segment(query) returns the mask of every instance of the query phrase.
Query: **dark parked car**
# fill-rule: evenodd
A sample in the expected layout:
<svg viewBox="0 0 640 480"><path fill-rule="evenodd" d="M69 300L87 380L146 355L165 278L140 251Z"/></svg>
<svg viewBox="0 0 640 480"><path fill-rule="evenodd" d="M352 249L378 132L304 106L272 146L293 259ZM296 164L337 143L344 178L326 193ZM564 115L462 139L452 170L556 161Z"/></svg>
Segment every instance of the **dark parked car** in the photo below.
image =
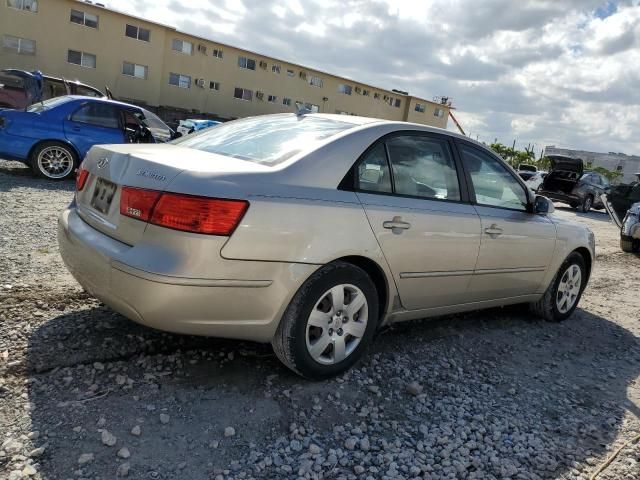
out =
<svg viewBox="0 0 640 480"><path fill-rule="evenodd" d="M613 186L608 194L603 195L602 199L606 209L614 222L620 227L621 242L621 249L626 252L640 252L640 173L637 173L638 181L627 184Z"/></svg>
<svg viewBox="0 0 640 480"><path fill-rule="evenodd" d="M71 176L89 149L98 144L147 143L166 142L176 137L175 133L154 114L140 107L112 100L78 96L60 96L31 105L25 111L9 109L0 109L0 158L20 161L28 164L36 174L54 180L60 180Z"/></svg>
<svg viewBox="0 0 640 480"><path fill-rule="evenodd" d="M11 69L0 70L0 108L8 108L22 110L29 106L32 102L28 92L25 86L25 79L34 75L29 72ZM42 75L42 100L46 100L55 97L67 95L80 95L101 98L106 98L110 96L105 94L98 89L89 85L84 84L78 81L73 81L54 77L46 75Z"/></svg>
<svg viewBox="0 0 640 480"><path fill-rule="evenodd" d="M598 173L584 170L584 165L582 159L559 155L549 156L551 164L550 171L538 189L538 193L555 201L566 203L573 208L577 208L584 213L589 212L591 208L603 209L604 205L601 199L601 195L608 192L610 188L610 184L607 178Z"/></svg>

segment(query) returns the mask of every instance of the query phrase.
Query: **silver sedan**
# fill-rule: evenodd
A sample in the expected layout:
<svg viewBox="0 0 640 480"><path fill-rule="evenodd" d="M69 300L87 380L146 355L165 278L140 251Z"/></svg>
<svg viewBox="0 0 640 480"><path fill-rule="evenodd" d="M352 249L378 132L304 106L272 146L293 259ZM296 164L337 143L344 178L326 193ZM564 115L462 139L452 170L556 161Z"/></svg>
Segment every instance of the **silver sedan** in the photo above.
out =
<svg viewBox="0 0 640 480"><path fill-rule="evenodd" d="M104 303L136 322L172 332L271 342L277 355L289 368L309 378L323 378L342 372L361 358L376 330L384 324L509 304L528 303L543 319L561 321L573 314L589 278L595 256L593 235L587 228L552 216L553 205L543 197L535 197L515 172L485 146L449 132L420 125L349 116L284 114L240 119L164 145L113 145L93 147L78 170L76 199L60 216L58 237L63 260L81 285Z"/></svg>

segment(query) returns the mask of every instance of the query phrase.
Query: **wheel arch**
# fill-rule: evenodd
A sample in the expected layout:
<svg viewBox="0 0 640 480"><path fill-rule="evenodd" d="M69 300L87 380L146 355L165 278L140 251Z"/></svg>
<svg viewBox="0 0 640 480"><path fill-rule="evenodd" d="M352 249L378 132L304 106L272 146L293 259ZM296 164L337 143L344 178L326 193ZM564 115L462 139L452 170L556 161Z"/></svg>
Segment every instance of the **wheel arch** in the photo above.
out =
<svg viewBox="0 0 640 480"><path fill-rule="evenodd" d="M593 261L590 251L585 247L579 247L574 250L571 253L575 252L579 254L583 257L585 263L587 278L585 282L585 286L589 280L591 272Z"/></svg>
<svg viewBox="0 0 640 480"><path fill-rule="evenodd" d="M390 295L389 282L386 274L382 267L375 261L367 257L356 255L351 255L335 259L333 262L344 262L359 267L367 273L375 285L378 297L379 305L379 316L378 323L378 327L385 317L389 302Z"/></svg>

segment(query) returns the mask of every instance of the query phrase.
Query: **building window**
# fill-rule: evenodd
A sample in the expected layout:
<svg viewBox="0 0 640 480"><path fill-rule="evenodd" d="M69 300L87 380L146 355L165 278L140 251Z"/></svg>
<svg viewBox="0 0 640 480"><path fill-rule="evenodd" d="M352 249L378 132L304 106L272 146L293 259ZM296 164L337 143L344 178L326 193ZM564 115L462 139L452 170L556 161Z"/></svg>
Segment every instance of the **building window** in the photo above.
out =
<svg viewBox="0 0 640 480"><path fill-rule="evenodd" d="M85 13L85 12L72 9L70 13L70 21L77 24L87 26L93 28L98 28L98 16L96 15Z"/></svg>
<svg viewBox="0 0 640 480"><path fill-rule="evenodd" d="M279 74L280 74L281 70L281 69L280 65L272 65L272 73Z"/></svg>
<svg viewBox="0 0 640 480"><path fill-rule="evenodd" d="M401 100L399 99L395 99L395 101L394 105L396 108L400 108L401 104Z"/></svg>
<svg viewBox="0 0 640 480"><path fill-rule="evenodd" d="M234 98L235 98L248 101L252 101L253 93L253 91L247 89L241 88L236 87L234 90Z"/></svg>
<svg viewBox="0 0 640 480"><path fill-rule="evenodd" d="M290 77L294 77L295 75L295 74L294 70L288 69L287 70L287 76Z"/></svg>
<svg viewBox="0 0 640 480"><path fill-rule="evenodd" d="M444 109L437 107L436 107L434 111L434 116L440 118L444 117Z"/></svg>
<svg viewBox="0 0 640 480"><path fill-rule="evenodd" d="M172 50L179 52L184 54L191 55L193 51L193 45L191 42L185 41L178 39L172 39Z"/></svg>
<svg viewBox="0 0 640 480"><path fill-rule="evenodd" d="M140 27L133 25L127 24L125 28L125 35L128 37L147 42L151 41L150 40L150 30Z"/></svg>
<svg viewBox="0 0 640 480"><path fill-rule="evenodd" d="M180 88L190 88L191 84L191 78L190 76L173 73L170 73L169 80L169 85L176 86Z"/></svg>
<svg viewBox="0 0 640 480"><path fill-rule="evenodd" d="M220 89L220 83L215 81L210 81L209 84L209 89L212 90L219 91Z"/></svg>
<svg viewBox="0 0 640 480"><path fill-rule="evenodd" d="M96 55L84 52L72 50L68 50L68 63L74 64L89 68L96 68Z"/></svg>
<svg viewBox="0 0 640 480"><path fill-rule="evenodd" d="M142 79L147 79L148 66L131 63L125 61L123 64L122 74L127 76L131 76Z"/></svg>
<svg viewBox="0 0 640 480"><path fill-rule="evenodd" d="M213 49L212 52L213 57L220 59L224 58L223 57L223 50L221 49Z"/></svg>
<svg viewBox="0 0 640 480"><path fill-rule="evenodd" d="M256 63L255 59L253 59L245 57L240 56L239 58L238 56L238 66L241 68L251 70L255 70L256 68Z"/></svg>
<svg viewBox="0 0 640 480"><path fill-rule="evenodd" d="M320 87L324 86L323 85L323 81L322 78L315 76L310 76L309 79L309 84L313 86Z"/></svg>
<svg viewBox="0 0 640 480"><path fill-rule="evenodd" d="M8 35L3 35L3 49L11 52L20 54L25 55L34 55L36 50L36 42L32 40L16 37Z"/></svg>
<svg viewBox="0 0 640 480"><path fill-rule="evenodd" d="M362 95L364 96L368 96L370 95L370 91L366 89L363 89L362 91Z"/></svg>
<svg viewBox="0 0 640 480"><path fill-rule="evenodd" d="M38 0L7 0L7 6L11 8L32 12L37 12L38 8Z"/></svg>
<svg viewBox="0 0 640 480"><path fill-rule="evenodd" d="M376 92L375 94L374 92L374 99L379 99L380 97L380 93Z"/></svg>
<svg viewBox="0 0 640 480"><path fill-rule="evenodd" d="M271 103L277 103L277 96L273 95L268 95L268 102Z"/></svg>
<svg viewBox="0 0 640 480"><path fill-rule="evenodd" d="M292 103L292 99L290 98L285 97L284 99L283 97L283 105L290 106Z"/></svg>
<svg viewBox="0 0 640 480"><path fill-rule="evenodd" d="M426 104L416 103L415 107L415 111L422 113L424 113L426 108L425 105Z"/></svg>
<svg viewBox="0 0 640 480"><path fill-rule="evenodd" d="M338 88L338 90L339 92L347 95L351 95L352 93L352 86L344 84L340 84Z"/></svg>

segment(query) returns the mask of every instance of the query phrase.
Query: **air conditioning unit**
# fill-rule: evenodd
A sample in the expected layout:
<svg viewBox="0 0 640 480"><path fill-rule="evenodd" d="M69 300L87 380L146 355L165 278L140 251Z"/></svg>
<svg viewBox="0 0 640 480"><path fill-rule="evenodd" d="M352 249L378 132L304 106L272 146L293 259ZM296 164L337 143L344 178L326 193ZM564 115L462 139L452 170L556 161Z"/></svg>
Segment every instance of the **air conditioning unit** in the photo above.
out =
<svg viewBox="0 0 640 480"><path fill-rule="evenodd" d="M266 61L261 61L260 60L259 65L261 68L266 69L267 67L268 66Z"/></svg>
<svg viewBox="0 0 640 480"><path fill-rule="evenodd" d="M204 88L205 84L205 79L203 78L198 78L194 80L196 81L195 82L196 86L203 88Z"/></svg>
<svg viewBox="0 0 640 480"><path fill-rule="evenodd" d="M207 48L205 45L199 44L198 45L197 50L202 53L206 54Z"/></svg>
<svg viewBox="0 0 640 480"><path fill-rule="evenodd" d="M264 93L260 91L257 91L256 94L256 98L260 99L261 100L263 99L264 95Z"/></svg>

